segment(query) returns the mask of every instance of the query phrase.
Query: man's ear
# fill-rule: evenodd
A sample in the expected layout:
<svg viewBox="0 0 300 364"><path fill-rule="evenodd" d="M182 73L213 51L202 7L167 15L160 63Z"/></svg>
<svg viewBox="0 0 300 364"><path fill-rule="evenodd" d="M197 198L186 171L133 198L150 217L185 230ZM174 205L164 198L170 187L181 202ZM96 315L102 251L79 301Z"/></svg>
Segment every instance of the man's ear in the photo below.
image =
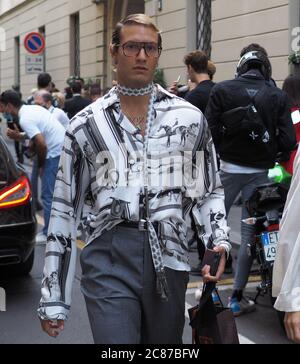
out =
<svg viewBox="0 0 300 364"><path fill-rule="evenodd" d="M109 51L110 49L110 52L114 65L117 65L117 48L115 48L113 44L110 44Z"/></svg>

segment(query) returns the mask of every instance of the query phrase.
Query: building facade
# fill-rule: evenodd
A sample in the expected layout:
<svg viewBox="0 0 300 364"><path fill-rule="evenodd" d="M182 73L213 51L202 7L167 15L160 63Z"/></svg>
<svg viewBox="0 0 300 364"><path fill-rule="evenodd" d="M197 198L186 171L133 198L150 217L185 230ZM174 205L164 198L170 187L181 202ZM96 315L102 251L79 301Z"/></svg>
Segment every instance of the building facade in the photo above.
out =
<svg viewBox="0 0 300 364"><path fill-rule="evenodd" d="M297 44L298 28L300 24L300 6L297 0L146 0L0 0L0 91L19 85L24 96L28 96L31 89L35 87L37 74L31 73L28 67L28 53L24 46L25 37L31 32L38 32L45 36L46 44L43 69L51 74L58 89L65 88L67 78L71 75L77 75L83 78L100 82L102 87L109 86L115 77L108 48L114 26L119 19L130 13L144 12L154 19L163 36L163 51L158 67L163 69L167 84L181 76L181 82L186 82L186 72L183 62L184 55L195 49L203 49L210 54L217 67L216 81L233 78L240 50L246 45L253 42L259 43L267 49L273 66L273 76L280 86L290 71L287 58L293 44Z"/></svg>

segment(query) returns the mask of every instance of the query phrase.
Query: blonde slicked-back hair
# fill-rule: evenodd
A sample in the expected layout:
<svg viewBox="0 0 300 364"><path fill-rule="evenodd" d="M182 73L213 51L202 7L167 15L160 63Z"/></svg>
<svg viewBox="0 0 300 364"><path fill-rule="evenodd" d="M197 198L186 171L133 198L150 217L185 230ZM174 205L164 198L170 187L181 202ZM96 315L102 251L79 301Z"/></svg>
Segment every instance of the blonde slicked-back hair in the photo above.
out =
<svg viewBox="0 0 300 364"><path fill-rule="evenodd" d="M125 18L118 22L112 35L112 45L115 50L120 45L121 37L121 31L124 26L129 25L140 25L151 28L152 29L157 32L158 36L158 46L161 47L162 45L162 41L161 34L159 30L151 18L144 14L130 14Z"/></svg>

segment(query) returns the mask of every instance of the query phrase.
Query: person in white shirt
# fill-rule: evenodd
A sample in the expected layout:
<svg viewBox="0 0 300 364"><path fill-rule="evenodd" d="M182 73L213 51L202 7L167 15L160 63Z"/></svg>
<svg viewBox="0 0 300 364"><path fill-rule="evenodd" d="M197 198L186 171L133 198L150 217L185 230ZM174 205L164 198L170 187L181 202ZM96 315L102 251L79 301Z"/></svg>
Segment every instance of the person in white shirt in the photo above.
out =
<svg viewBox="0 0 300 364"><path fill-rule="evenodd" d="M49 91L45 90L40 90L35 93L34 98L34 103L41 106L46 108L50 113L54 115L54 116L62 125L66 130L70 121L66 113L61 109L53 106L53 97Z"/></svg>
<svg viewBox="0 0 300 364"><path fill-rule="evenodd" d="M231 247L228 237L229 228L225 218L224 194L217 171L216 156L205 118L197 108L153 83L154 74L161 52L161 36L155 24L144 14L132 14L117 24L110 49L117 72L118 84L105 96L84 109L71 120L66 134L55 188L48 234L40 302L38 310L42 328L49 336L56 337L63 328L69 314L71 302L71 289L75 271L76 257L76 227L82 221L86 227L86 244L80 258L83 273L81 281L95 344L181 344L185 318L185 298L189 267L187 246L192 216L206 244L220 254L221 260L217 274L212 276L209 266L204 267L203 279L216 282L223 273L226 257Z"/></svg>
<svg viewBox="0 0 300 364"><path fill-rule="evenodd" d="M19 96L15 91L7 90L1 94L1 100L5 107L5 111L15 116L18 116L20 125L33 144L37 154L39 173L42 179L42 197L44 213L44 223L43 234L38 235L37 241L46 240L50 215L54 186L65 133L65 129L61 124L49 111L42 107L37 105L23 105ZM14 139L14 131L9 131L7 135Z"/></svg>
<svg viewBox="0 0 300 364"><path fill-rule="evenodd" d="M273 270L273 278L272 295L277 298L274 307L280 311L286 312L284 322L288 338L300 344L300 233L299 222L300 206L299 202L300 190L300 150L299 147L294 163L294 173L280 226L279 243Z"/></svg>

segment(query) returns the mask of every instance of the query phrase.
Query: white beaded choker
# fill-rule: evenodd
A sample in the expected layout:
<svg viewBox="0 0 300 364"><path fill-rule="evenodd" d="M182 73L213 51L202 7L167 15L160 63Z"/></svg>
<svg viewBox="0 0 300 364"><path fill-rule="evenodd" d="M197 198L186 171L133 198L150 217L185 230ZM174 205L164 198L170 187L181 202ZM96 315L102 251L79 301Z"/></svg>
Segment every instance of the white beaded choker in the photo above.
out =
<svg viewBox="0 0 300 364"><path fill-rule="evenodd" d="M131 88L124 86L119 85L119 84L115 87L117 87L117 92L120 94L127 96L142 96L153 93L152 92L155 84L151 83L146 86L142 88Z"/></svg>

